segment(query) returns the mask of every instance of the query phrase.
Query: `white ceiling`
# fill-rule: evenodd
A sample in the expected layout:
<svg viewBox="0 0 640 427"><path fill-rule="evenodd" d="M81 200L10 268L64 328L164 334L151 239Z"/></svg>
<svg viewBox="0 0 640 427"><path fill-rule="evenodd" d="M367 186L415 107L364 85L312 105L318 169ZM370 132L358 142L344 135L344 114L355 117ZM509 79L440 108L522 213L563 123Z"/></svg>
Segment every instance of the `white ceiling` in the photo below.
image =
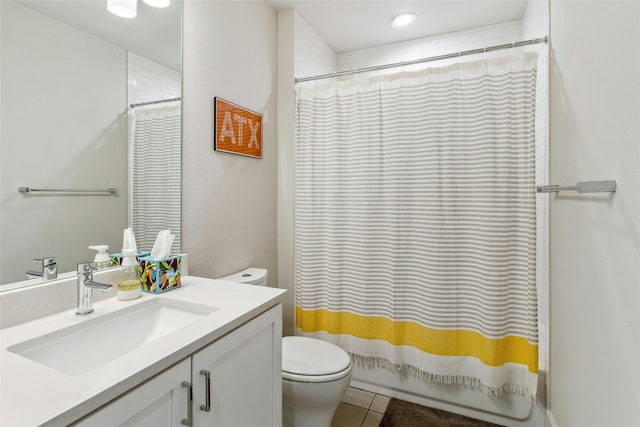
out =
<svg viewBox="0 0 640 427"><path fill-rule="evenodd" d="M430 0L414 1L392 0L356 0L266 0L276 10L294 8L315 30L336 53L340 53L462 30L521 19L526 8L527 0ZM417 14L417 19L410 27L400 28L393 28L390 23L393 17L402 12L411 12Z"/></svg>
<svg viewBox="0 0 640 427"><path fill-rule="evenodd" d="M528 0L424 0L420 1L382 0L265 0L275 10L294 8L317 32L335 52L339 53L494 24L521 19ZM181 70L181 0L173 0L168 8L163 9L153 8L138 0L138 17L129 20L113 15L106 10L106 0L13 0L19 3L155 61L176 70ZM392 17L403 12L414 12L417 16L416 22L407 28L393 28L390 24Z"/></svg>
<svg viewBox="0 0 640 427"><path fill-rule="evenodd" d="M132 19L117 17L106 10L107 0L14 0L14 1L67 24L96 36L173 69L177 71L181 71L181 26L182 20L181 16L182 8L181 0L172 0L170 6L166 8L156 8L149 6L142 1L138 1L137 16Z"/></svg>

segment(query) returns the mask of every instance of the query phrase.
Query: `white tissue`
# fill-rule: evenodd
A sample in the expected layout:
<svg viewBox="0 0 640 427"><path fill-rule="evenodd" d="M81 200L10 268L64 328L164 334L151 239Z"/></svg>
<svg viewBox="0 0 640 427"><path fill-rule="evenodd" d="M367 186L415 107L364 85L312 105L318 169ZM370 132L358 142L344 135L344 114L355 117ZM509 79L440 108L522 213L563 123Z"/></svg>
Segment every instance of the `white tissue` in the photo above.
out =
<svg viewBox="0 0 640 427"><path fill-rule="evenodd" d="M134 253L137 252L137 247L134 234L132 228L131 227L124 229L123 238L122 253L124 254L126 250L134 249Z"/></svg>
<svg viewBox="0 0 640 427"><path fill-rule="evenodd" d="M156 259L160 259L169 258L171 251L171 247L175 239L175 235L171 234L170 230L163 230L159 232L150 254L152 258Z"/></svg>

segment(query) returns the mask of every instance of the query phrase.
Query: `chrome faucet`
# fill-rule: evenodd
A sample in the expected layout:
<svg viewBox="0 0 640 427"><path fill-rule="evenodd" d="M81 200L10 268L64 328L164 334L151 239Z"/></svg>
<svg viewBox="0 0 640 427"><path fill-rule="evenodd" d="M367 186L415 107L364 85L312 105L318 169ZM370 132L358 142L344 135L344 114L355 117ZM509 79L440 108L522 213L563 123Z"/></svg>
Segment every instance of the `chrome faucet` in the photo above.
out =
<svg viewBox="0 0 640 427"><path fill-rule="evenodd" d="M86 315L94 311L92 304L93 294L92 289L99 289L105 292L112 288L111 284L98 283L93 281L93 271L96 270L95 263L91 262L87 262L85 263L79 263L77 267L77 302L78 300L77 306L76 315Z"/></svg>
<svg viewBox="0 0 640 427"><path fill-rule="evenodd" d="M35 276L40 277L44 280L51 280L57 278L57 261L58 261L56 257L47 257L43 258L39 258L33 259L33 261L41 263L42 267L42 271L38 271L30 270L25 273L29 277Z"/></svg>

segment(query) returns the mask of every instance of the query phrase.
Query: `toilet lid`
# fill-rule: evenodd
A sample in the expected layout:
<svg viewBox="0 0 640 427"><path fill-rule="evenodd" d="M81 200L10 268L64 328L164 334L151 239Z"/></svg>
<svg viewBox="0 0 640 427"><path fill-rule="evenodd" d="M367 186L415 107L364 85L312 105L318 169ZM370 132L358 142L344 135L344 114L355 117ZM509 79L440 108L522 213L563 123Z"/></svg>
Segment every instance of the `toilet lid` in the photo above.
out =
<svg viewBox="0 0 640 427"><path fill-rule="evenodd" d="M282 340L282 371L299 375L317 376L334 374L343 371L349 367L351 362L348 353L336 345L317 339L302 337L284 337Z"/></svg>

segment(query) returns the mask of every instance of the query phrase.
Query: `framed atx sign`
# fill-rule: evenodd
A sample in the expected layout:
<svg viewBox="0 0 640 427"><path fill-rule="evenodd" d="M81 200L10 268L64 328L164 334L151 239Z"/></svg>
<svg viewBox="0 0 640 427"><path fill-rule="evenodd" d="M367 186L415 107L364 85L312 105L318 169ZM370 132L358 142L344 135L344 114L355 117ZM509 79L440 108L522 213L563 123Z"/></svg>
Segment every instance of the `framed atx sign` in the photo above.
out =
<svg viewBox="0 0 640 427"><path fill-rule="evenodd" d="M262 158L262 115L249 110L224 100L218 97L214 97L214 150L243 155L258 158Z"/></svg>

